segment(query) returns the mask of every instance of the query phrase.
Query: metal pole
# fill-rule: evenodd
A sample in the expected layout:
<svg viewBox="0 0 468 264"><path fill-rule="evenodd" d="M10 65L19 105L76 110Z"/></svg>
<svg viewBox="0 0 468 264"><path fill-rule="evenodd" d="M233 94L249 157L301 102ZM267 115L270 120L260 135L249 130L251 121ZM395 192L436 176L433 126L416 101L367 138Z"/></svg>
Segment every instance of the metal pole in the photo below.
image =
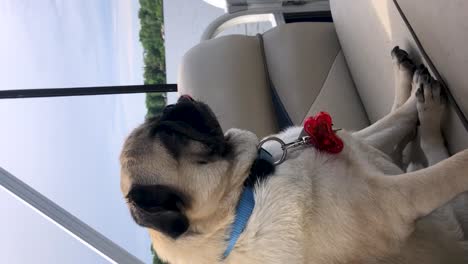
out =
<svg viewBox="0 0 468 264"><path fill-rule="evenodd" d="M106 95L113 94L147 93L152 92L177 92L177 84L158 84L154 85L137 85L115 86L80 87L68 88L34 89L29 89L7 90L0 91L0 99L11 99L26 98L49 97L72 96Z"/></svg>
<svg viewBox="0 0 468 264"><path fill-rule="evenodd" d="M143 264L143 262L80 220L17 178L2 168L0 166L0 186L2 186L8 191L31 207L33 209L51 221L94 251L112 263L125 264Z"/></svg>

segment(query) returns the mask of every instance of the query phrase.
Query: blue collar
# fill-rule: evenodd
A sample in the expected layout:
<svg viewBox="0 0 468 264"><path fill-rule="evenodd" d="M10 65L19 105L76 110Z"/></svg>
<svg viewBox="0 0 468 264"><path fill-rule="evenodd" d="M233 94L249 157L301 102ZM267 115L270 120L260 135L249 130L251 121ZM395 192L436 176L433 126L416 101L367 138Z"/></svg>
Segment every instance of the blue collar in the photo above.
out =
<svg viewBox="0 0 468 264"><path fill-rule="evenodd" d="M228 245L223 255L223 260L230 254L236 243L241 234L244 230L255 206L255 203L253 189L252 187L245 187L241 195L239 202L237 206L235 219L232 225L231 233L229 238Z"/></svg>
<svg viewBox="0 0 468 264"><path fill-rule="evenodd" d="M251 168L249 177L244 184L245 186L237 206L235 218L231 230L230 236L228 241L228 245L223 255L223 259L226 259L233 249L242 232L243 232L249 220L255 206L254 191L254 184L264 179L269 175L273 173L274 168L271 154L262 148L259 148L258 155Z"/></svg>

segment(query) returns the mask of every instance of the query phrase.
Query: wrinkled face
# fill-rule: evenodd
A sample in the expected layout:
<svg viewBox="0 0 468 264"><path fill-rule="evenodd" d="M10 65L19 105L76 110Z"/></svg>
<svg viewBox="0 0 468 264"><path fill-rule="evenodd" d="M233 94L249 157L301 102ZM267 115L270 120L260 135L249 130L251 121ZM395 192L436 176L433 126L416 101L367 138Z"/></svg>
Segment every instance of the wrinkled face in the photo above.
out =
<svg viewBox="0 0 468 264"><path fill-rule="evenodd" d="M131 133L124 144L121 156L121 189L127 200L133 218L139 225L159 231L171 237L176 238L187 231L191 221L209 216L219 207L219 202L228 190L231 178L230 171L232 155L232 147L228 139L224 137L223 132L215 116L206 104L194 100L188 96L182 96L177 103L166 107L161 116L149 119Z"/></svg>

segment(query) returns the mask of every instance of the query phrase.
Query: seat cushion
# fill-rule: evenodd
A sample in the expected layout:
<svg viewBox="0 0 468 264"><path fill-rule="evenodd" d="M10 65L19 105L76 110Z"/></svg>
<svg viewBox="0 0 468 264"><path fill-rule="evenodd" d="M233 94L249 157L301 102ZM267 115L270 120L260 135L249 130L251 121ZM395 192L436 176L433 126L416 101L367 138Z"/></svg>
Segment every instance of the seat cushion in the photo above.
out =
<svg viewBox="0 0 468 264"><path fill-rule="evenodd" d="M393 103L394 91L394 79L390 52L393 47L397 45L407 50L417 63L422 63L422 58L405 24L391 0L331 0L330 5L340 43L358 92L371 122L375 122L389 112ZM463 19L454 21L451 12L459 14L467 8L457 11L456 7L467 6L466 1L454 1L450 4L436 0L409 0L398 1L406 12L411 23L415 25L415 29L423 42L423 45L434 60L435 65L447 78L451 90L455 92L457 96L466 96L467 87L463 83L468 84L467 76L464 71L468 65L467 55L468 51L459 47L464 41L458 37L455 30L448 30L452 33L427 33L433 29L450 26L459 28L459 33L464 32L463 27L467 22ZM444 133L449 145L449 150L453 153L468 147L468 135L452 108L448 112L444 125ZM446 55L460 50L464 53L455 61ZM437 12L438 19L431 19L427 12ZM466 109L468 101L459 102ZM451 63L458 63L458 69L454 66L450 67Z"/></svg>
<svg viewBox="0 0 468 264"><path fill-rule="evenodd" d="M340 51L335 60L320 91L309 110L306 116L313 116L322 111L328 112L333 118L333 123L335 128L344 128L348 130L356 131L368 126L370 123L353 83L343 53Z"/></svg>

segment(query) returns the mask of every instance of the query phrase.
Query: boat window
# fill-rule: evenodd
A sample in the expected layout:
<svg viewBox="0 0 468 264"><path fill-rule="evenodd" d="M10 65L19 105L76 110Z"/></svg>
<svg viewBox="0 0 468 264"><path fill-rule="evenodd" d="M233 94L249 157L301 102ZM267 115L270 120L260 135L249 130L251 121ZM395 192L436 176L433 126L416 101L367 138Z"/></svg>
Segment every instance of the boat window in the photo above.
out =
<svg viewBox="0 0 468 264"><path fill-rule="evenodd" d="M249 36L254 36L258 34L262 34L276 26L275 18L272 14L268 14L266 15L262 15L262 19L257 22L252 22L244 23L234 26L228 28L219 34L218 36L221 36L239 34Z"/></svg>

